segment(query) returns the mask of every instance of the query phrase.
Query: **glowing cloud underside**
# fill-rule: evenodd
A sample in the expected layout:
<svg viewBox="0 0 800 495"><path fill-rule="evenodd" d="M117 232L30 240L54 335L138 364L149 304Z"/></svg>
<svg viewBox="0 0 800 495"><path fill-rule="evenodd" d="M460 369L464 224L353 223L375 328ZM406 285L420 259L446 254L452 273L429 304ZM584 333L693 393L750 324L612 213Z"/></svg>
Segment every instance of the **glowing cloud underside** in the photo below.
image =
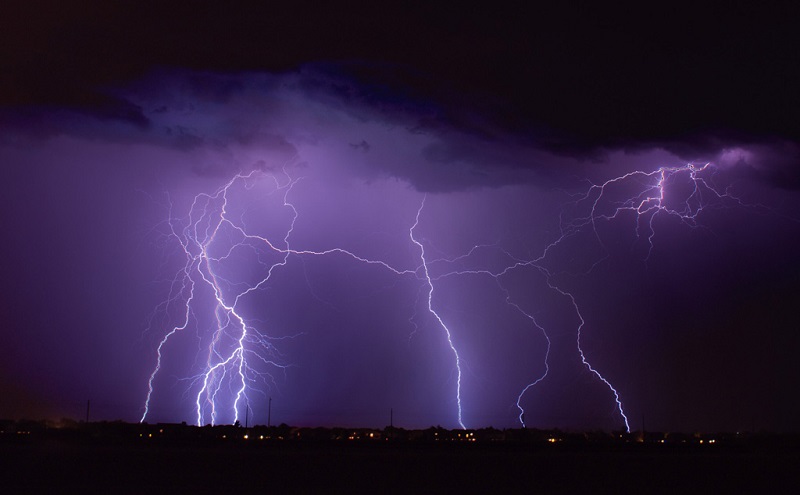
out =
<svg viewBox="0 0 800 495"><path fill-rule="evenodd" d="M693 228L698 226L703 209L742 203L728 192L714 186L714 166L690 164L679 167L663 167L653 171L635 171L592 185L565 205L561 220L561 232L536 257L520 258L499 244L480 245L461 255L432 259L420 231L420 218L425 212L426 197L421 197L418 209L407 213L408 243L397 248L417 250L417 264L403 268L335 246L320 250L296 249L292 244L292 234L303 209L292 201L293 191L302 180L283 172L276 174L260 171L236 175L213 193L197 194L184 218L171 213L166 225L169 237L179 246L183 264L172 280L170 293L158 310L181 315L166 331L155 349L155 365L149 377L141 422L148 418L156 398L155 392L178 333L192 332L197 344L196 373L181 379L197 425L241 420L250 406L252 394L263 394L276 385L276 376L292 372L280 353L280 341L293 336L272 337L268 328L249 319L243 302L272 283L273 276L295 257L321 257L327 260L363 264L415 281L418 290L408 298L425 295L424 305L446 339L448 355L441 356L453 369L453 397L441 399L455 405L455 422L464 429L470 413L462 399L467 385L463 379L464 358L458 350L464 343L457 328L436 307L437 282L453 277L491 277L508 307L523 317L545 340L543 372L534 374L510 405L517 408L520 425L535 424L538 419L524 416L523 397L548 378L551 367L551 333L528 308L538 306L525 291L510 288L504 281L509 275L527 270L543 281L552 294L565 300L576 316L575 351L586 371L608 392L622 426L631 431L620 392L588 359L581 340L586 326L579 299L559 282L559 274L575 271L556 259L563 246L578 236L589 236L607 253L600 230L601 223L634 219L637 237L646 243L645 261L654 249L657 217L672 217ZM506 262L499 268L481 266L481 253L494 252ZM604 260L601 254L586 273ZM432 270L433 265L459 268ZM251 206L254 197L265 200ZM264 226L252 220L264 217Z"/></svg>

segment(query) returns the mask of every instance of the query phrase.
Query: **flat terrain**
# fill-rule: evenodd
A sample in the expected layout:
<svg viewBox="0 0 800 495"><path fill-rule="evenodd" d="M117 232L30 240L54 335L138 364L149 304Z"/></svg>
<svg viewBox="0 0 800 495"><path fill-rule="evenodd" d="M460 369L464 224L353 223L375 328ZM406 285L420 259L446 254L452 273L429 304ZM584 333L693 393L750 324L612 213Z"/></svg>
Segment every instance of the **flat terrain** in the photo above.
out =
<svg viewBox="0 0 800 495"><path fill-rule="evenodd" d="M300 442L248 443L80 443L58 440L30 442L7 442L0 444L0 493L238 493L603 493L795 493L800 479L800 450L796 447L745 447L637 445L562 446L558 445L401 444L305 443Z"/></svg>

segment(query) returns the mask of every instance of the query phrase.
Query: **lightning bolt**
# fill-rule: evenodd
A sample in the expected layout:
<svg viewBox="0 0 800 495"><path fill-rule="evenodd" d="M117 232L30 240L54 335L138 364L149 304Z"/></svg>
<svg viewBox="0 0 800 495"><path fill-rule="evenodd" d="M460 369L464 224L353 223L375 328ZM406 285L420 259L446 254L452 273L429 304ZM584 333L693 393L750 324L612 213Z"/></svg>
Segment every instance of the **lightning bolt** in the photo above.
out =
<svg viewBox="0 0 800 495"><path fill-rule="evenodd" d="M198 286L207 289L213 299L215 323L205 352L206 356L203 371L189 378L190 384L198 389L194 400L195 422L199 427L205 423L217 424L222 409L227 408L235 422L239 420L242 404L249 404L248 392L260 381L274 383L273 375L258 370L263 367L284 370L288 366L277 361L280 354L273 343L276 339L265 334L249 323L241 312L240 303L244 297L268 284L275 270L286 265L291 256L323 256L342 255L360 263L381 267L401 276L413 276L423 281L428 291L428 309L445 332L449 346L454 355L457 375L456 397L458 424L465 429L462 418L460 358L453 342L450 330L433 307L433 286L428 271L424 245L414 237L424 205L424 196L409 232L410 241L419 248L420 266L409 269L399 269L382 260L370 259L338 247L320 251L295 249L290 246L290 238L298 218L298 210L288 199L292 189L299 181L286 174L283 183L276 176L254 171L247 174L238 174L212 194L203 193L196 196L189 209L189 216L182 228L171 213L168 220L169 236L177 241L182 251L184 263L172 283L173 288L162 309L183 301L182 320L165 334L156 348L156 364L149 377L143 413L140 421L144 422L150 413L156 379L162 368L165 348L175 335L186 330L194 320L200 319L195 315ZM280 243L274 243L264 236L248 232L241 220L237 221L228 210L229 198L233 187L241 182L245 188L253 187L256 181L266 176L272 179L272 193L282 192L282 207L289 211L291 220ZM259 262L267 268L265 276L253 284L238 284L221 275L225 262L231 259L237 250L250 250L258 254ZM263 261L261 253L277 254L278 259L270 263ZM222 397L233 395L232 401Z"/></svg>
<svg viewBox="0 0 800 495"><path fill-rule="evenodd" d="M462 378L461 359L452 339L452 335L450 330L441 317L435 310L432 302L434 290L434 286L429 271L423 244L415 238L414 232L419 223L419 219L425 204L425 197L424 197L417 212L413 226L409 230L409 236L412 242L418 247L420 252L421 268L428 287L427 300L427 307L429 311L435 318L445 333L448 344L454 356L457 373L456 393L457 409L458 414L457 419L458 423L462 429L466 429L463 420L463 415L461 399L461 382Z"/></svg>
<svg viewBox="0 0 800 495"><path fill-rule="evenodd" d="M240 313L239 304L244 296L267 283L276 267L285 265L289 257L288 240L298 213L286 199L296 181L290 179L283 185L272 175L275 191L283 191L283 205L292 212L291 224L283 240L284 248L279 248L269 243L270 248L281 256L269 266L265 277L255 284L242 290L218 273L221 265L232 256L237 249L254 248L248 241L252 238L230 220L228 212L229 192L238 181L252 181L256 173L237 175L212 194L199 194L193 200L186 225L181 229L170 213L168 224L171 238L177 240L183 252L185 263L176 277L181 288L170 300L177 301L182 293L189 293L184 302L184 316L182 322L167 332L157 347L156 365L148 380L148 389L141 421L145 421L150 409L155 380L162 366L164 348L176 333L186 330L194 316L194 306L198 284L209 289L214 301L214 314L216 321L207 350L205 371L191 378L192 383L200 383L196 398L196 422L199 427L207 420L214 425L217 421L219 410L217 396L225 386L233 392L235 397L230 408L236 422L239 418L241 402L246 398L248 384L260 379L267 379L271 376L248 364L248 358L256 359L269 367L286 368L272 358L278 354L270 338L251 326ZM228 238L238 233L242 238L225 249L222 237Z"/></svg>
<svg viewBox="0 0 800 495"><path fill-rule="evenodd" d="M646 238L647 247L646 261L654 250L655 220L658 216L673 217L692 228L700 226L698 218L705 208L720 207L729 202L743 206L742 202L727 190L723 190L713 184L714 167L711 163L698 164L690 163L683 166L662 167L650 172L638 170L609 179L599 184L592 184L570 204L575 211L587 211L566 222L562 211L561 234L553 241L546 245L539 256L531 259L518 259L496 245L475 246L468 253L454 258L437 260L446 263L469 260L479 248L498 248L511 262L500 270L476 269L451 270L434 279L452 276L485 275L492 277L506 296L506 303L527 318L541 331L547 342L543 373L521 389L515 404L519 411L518 421L525 427L525 411L522 405L523 396L546 378L550 370L549 362L551 343L548 333L533 316L512 300L511 296L501 283L501 278L513 271L529 267L542 274L549 289L568 300L578 320L576 331L576 350L583 366L609 390L626 431L630 432L630 426L619 392L605 376L589 362L582 344L582 337L586 323L575 296L555 281L557 273L548 267L551 255L570 239L588 230L607 253L591 266L589 272L609 256L599 230L599 223L618 220L627 213L636 217L636 239Z"/></svg>
<svg viewBox="0 0 800 495"><path fill-rule="evenodd" d="M654 221L659 216L672 216L693 229L699 226L697 219L705 208L721 206L723 201L732 201L741 206L742 202L727 190L722 191L712 183L710 175L715 170L710 162L700 165L689 163L683 166L669 167L661 167L651 172L635 171L610 179L600 184L593 184L577 203L590 203L589 214L573 221L565 231L565 235L575 233L590 224L598 241L602 244L597 228L598 222L614 220L627 212L635 216L637 238L641 238L643 230L648 244L648 252L645 259L649 259L654 247L653 240L655 233ZM634 184L634 193L621 200L610 200L606 205L602 204L610 190L616 186L623 187L627 184ZM679 186L687 191L670 196L670 186ZM635 188L638 183L641 187Z"/></svg>
<svg viewBox="0 0 800 495"><path fill-rule="evenodd" d="M462 361L450 328L434 306L436 281L450 276L489 276L496 282L508 306L524 316L546 341L543 370L521 389L514 402L521 426L525 425L524 396L547 378L550 371L550 334L503 284L503 277L517 270L530 269L541 275L547 288L567 300L577 318L575 348L583 367L609 391L626 430L631 431L620 393L600 371L589 362L582 343L586 323L577 297L558 282L558 276L571 272L552 268L555 256L569 240L588 233L605 251L588 270L576 274L586 275L608 257L609 249L603 242L600 225L630 215L635 219L636 239L646 241L648 261L654 248L657 216L673 217L692 228L700 227L699 217L705 208L722 207L727 201L742 205L740 199L714 185L714 168L709 162L701 165L690 163L680 167L661 167L653 171L633 171L597 184L592 183L562 210L559 235L542 249L539 255L529 258L517 258L497 243L475 246L465 254L453 258L431 259L418 232L427 197L423 195L407 237L419 254L419 264L410 268L397 268L382 260L366 258L348 250L336 247L319 251L292 248L290 241L299 212L288 198L299 180L284 171L282 177L259 171L237 175L211 194L199 194L193 198L186 220L174 219L170 208L168 235L180 245L184 262L172 281L167 299L159 308L168 313L173 306L181 308L179 321L167 331L156 347L156 363L149 377L142 421L150 414L156 380L162 369L166 350L174 336L196 326L199 340L204 339L197 310L209 296L213 307L214 321L203 351L202 371L187 379L194 390L194 407L197 425L218 423L223 413L238 421L242 407L249 407L251 393L261 383L274 386L273 372L287 370L274 343L281 338L270 337L251 324L242 312L241 301L248 295L269 285L275 270L285 266L292 256L341 256L354 262L372 265L400 276L411 276L420 282L419 295L443 332L452 356L456 376L455 397L458 426L465 428L462 400ZM281 194L281 208L288 213L289 222L279 242L248 230L243 217L238 218L230 210L230 195L235 193L234 187L252 188L263 179L271 180L270 194ZM249 283L235 281L225 274L225 265L239 252L253 253L264 270L259 279ZM509 261L497 269L469 268L482 249L497 249ZM466 266L432 275L431 266L440 263L454 267L456 262Z"/></svg>

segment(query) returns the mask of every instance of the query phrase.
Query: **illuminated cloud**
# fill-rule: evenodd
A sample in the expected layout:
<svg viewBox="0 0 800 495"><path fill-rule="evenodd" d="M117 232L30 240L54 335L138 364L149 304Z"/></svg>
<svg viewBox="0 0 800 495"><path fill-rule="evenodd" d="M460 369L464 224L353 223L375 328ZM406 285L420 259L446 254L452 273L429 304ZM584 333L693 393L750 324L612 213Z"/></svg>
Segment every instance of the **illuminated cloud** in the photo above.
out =
<svg viewBox="0 0 800 495"><path fill-rule="evenodd" d="M784 41L797 31L790 22L743 30L764 18L764 8L745 16L727 11L708 16L665 13L657 20L630 22L629 13L602 6L601 12L537 5L534 11L453 12L451 8L399 9L334 12L325 7L295 23L291 6L258 7L225 15L201 9L154 14L143 5L98 7L98 22L56 5L46 20L31 6L4 17L19 19L0 35L0 162L3 166L2 225L4 352L0 387L23 399L0 414L81 416L88 397L98 418L140 420L149 391L148 421L211 422L210 402L219 406L216 422L233 422L249 406L251 422L263 422L270 396L274 423L383 426L391 407L397 426L516 426L620 429L646 415L653 429L796 428L798 375L791 350L797 349L797 246L800 179L796 128L796 66ZM221 321L237 328L232 303L242 293L235 314L264 336L266 364L251 352L246 401L233 379L200 387L218 358L236 349L236 337L212 341ZM188 280L199 289L186 314ZM223 213L219 194L228 184L230 193Z"/></svg>

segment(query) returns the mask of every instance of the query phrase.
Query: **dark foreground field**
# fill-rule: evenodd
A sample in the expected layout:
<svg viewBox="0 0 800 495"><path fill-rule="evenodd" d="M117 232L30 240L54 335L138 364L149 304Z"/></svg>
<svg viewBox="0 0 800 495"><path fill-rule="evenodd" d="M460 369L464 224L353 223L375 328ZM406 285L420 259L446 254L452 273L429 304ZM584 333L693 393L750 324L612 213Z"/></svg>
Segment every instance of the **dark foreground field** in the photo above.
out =
<svg viewBox="0 0 800 495"><path fill-rule="evenodd" d="M1 473L0 493L193 493L272 493L643 493L798 493L800 478L800 451L795 447L743 447L636 445L574 446L394 444L363 445L343 443L202 444L82 443L51 440L36 442L8 442L0 444Z"/></svg>

